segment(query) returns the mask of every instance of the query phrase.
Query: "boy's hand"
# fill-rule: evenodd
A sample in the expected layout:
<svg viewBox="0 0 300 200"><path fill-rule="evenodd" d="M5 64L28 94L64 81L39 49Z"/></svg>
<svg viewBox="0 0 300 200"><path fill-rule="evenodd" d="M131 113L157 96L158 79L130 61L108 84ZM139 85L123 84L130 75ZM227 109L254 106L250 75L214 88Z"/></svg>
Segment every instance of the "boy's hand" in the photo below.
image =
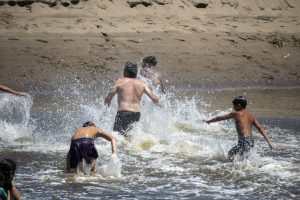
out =
<svg viewBox="0 0 300 200"><path fill-rule="evenodd" d="M208 124L210 124L209 120L204 120L202 121Z"/></svg>
<svg viewBox="0 0 300 200"><path fill-rule="evenodd" d="M23 92L19 92L18 95L23 96L27 96L28 94Z"/></svg>
<svg viewBox="0 0 300 200"><path fill-rule="evenodd" d="M272 151L275 150L275 147L271 141L269 144L269 146Z"/></svg>

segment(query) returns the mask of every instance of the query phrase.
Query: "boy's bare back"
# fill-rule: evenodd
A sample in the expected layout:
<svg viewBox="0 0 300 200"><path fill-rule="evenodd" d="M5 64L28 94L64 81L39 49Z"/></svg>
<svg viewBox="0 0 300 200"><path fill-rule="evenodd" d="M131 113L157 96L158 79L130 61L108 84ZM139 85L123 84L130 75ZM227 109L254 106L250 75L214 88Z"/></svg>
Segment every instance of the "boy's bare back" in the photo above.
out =
<svg viewBox="0 0 300 200"><path fill-rule="evenodd" d="M158 105L158 98L157 98L146 84L145 82L136 78L130 78L125 77L118 79L115 85L110 92L106 98L106 103L110 104L110 102L116 92L118 96L118 111L125 111L140 112L141 108L140 102L142 97L143 93L146 93L154 103Z"/></svg>
<svg viewBox="0 0 300 200"><path fill-rule="evenodd" d="M252 136L252 126L253 126L255 121L255 117L250 113L244 110L240 111L238 111L231 113L234 115L234 119L236 127L237 132L239 136Z"/></svg>
<svg viewBox="0 0 300 200"><path fill-rule="evenodd" d="M90 126L88 127L82 127L75 132L72 137L72 140L80 138L89 138L96 139L98 137L102 137L111 141L112 137L102 130L96 127Z"/></svg>
<svg viewBox="0 0 300 200"><path fill-rule="evenodd" d="M138 79L126 78L121 78L117 81L116 86L117 86L118 102L120 103L129 102L133 104L139 104L139 103L144 92L145 86L146 84L142 81Z"/></svg>

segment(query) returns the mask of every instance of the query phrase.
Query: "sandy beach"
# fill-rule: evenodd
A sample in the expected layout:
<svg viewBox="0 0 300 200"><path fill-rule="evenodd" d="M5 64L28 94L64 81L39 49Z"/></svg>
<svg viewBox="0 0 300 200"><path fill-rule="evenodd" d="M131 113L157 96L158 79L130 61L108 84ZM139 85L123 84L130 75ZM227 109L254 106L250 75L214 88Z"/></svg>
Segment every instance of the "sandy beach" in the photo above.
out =
<svg viewBox="0 0 300 200"><path fill-rule="evenodd" d="M300 83L300 43L299 14L300 2L294 0L262 1L239 1L233 0L211 1L175 1L167 0L145 1L141 0L131 1L112 1L108 0L96 1L42 1L36 2L20 1L15 5L11 3L0 6L0 83L20 89L54 87L58 84L66 84L77 82L88 83L95 86L110 83L116 78L122 75L123 64L127 61L139 62L143 57L150 55L156 56L158 60L158 70L162 72L168 81L167 85L189 85L207 88L238 87L298 87Z"/></svg>

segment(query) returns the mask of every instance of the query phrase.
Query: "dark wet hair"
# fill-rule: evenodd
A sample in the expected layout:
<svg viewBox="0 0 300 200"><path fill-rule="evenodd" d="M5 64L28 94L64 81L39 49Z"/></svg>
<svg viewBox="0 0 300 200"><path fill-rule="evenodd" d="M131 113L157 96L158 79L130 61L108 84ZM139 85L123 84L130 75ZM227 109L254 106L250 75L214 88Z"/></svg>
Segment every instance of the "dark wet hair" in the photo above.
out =
<svg viewBox="0 0 300 200"><path fill-rule="evenodd" d="M147 56L149 57L145 57L143 60L142 68L143 66L143 68L148 67L152 68L150 67L155 67L157 63L156 57L152 56Z"/></svg>
<svg viewBox="0 0 300 200"><path fill-rule="evenodd" d="M244 108L245 109L247 105L247 101L245 97L241 96L236 97L233 101L232 100L233 105L241 105L243 109Z"/></svg>
<svg viewBox="0 0 300 200"><path fill-rule="evenodd" d="M92 122L88 121L89 122L85 122L83 125L83 127L95 126L96 125Z"/></svg>
<svg viewBox="0 0 300 200"><path fill-rule="evenodd" d="M136 78L137 76L138 70L137 65L131 62L126 62L124 69L124 77L132 78Z"/></svg>
<svg viewBox="0 0 300 200"><path fill-rule="evenodd" d="M2 182L3 179L3 184L2 186L6 192L12 189L13 185L12 186L13 173L15 173L16 169L16 164L13 160L9 159L2 159L0 162L0 170L1 176L0 178L4 178L2 179L0 179Z"/></svg>

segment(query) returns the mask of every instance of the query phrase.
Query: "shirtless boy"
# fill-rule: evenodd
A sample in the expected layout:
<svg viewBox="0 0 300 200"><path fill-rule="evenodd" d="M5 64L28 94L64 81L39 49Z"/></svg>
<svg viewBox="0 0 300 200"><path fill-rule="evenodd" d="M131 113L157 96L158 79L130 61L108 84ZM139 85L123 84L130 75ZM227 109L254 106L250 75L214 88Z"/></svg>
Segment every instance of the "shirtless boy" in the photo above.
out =
<svg viewBox="0 0 300 200"><path fill-rule="evenodd" d="M116 116L113 130L116 131L125 136L128 131L131 127L133 123L139 121L140 117L140 113L141 107L140 103L142 96L144 93L152 100L154 104L160 106L158 99L150 89L145 82L141 81L142 80L137 79L137 74L138 70L137 65L130 62L127 62L124 68L124 77L117 80L115 84L111 90L108 94L105 99L105 104L110 106L112 100L116 93L118 96L118 111Z"/></svg>
<svg viewBox="0 0 300 200"><path fill-rule="evenodd" d="M143 59L141 68L140 72L141 76L142 76L149 79L151 81L152 85L156 87L159 86L160 91L164 93L166 92L165 89L164 81L161 74L159 72L155 71L155 69L157 62L156 58L153 56L148 56Z"/></svg>
<svg viewBox="0 0 300 200"><path fill-rule="evenodd" d="M86 163L90 165L89 171L95 172L95 162L98 157L98 153L94 145L94 140L100 137L104 138L111 142L112 151L112 155L116 153L116 143L114 137L100 129L99 129L91 122L84 123L82 128L78 129L73 135L71 141L70 149L68 153L67 160L67 167L68 171L75 173L83 173L83 158Z"/></svg>
<svg viewBox="0 0 300 200"><path fill-rule="evenodd" d="M243 96L239 96L232 101L233 105L233 107L235 111L223 116L218 116L210 120L204 120L204 122L209 123L207 124L224 120L234 119L238 136L238 144L231 149L228 154L228 159L232 161L233 161L234 157L238 154L242 156L246 153L250 151L250 149L254 147L254 143L252 131L252 126L254 125L268 143L271 150L274 150L274 146L270 139L268 135L261 126L255 117L251 114L245 110L247 105L247 101L246 100Z"/></svg>
<svg viewBox="0 0 300 200"><path fill-rule="evenodd" d="M27 94L23 92L18 92L11 89L5 86L1 85L0 86L0 92L4 92L16 95L22 96L26 96Z"/></svg>

